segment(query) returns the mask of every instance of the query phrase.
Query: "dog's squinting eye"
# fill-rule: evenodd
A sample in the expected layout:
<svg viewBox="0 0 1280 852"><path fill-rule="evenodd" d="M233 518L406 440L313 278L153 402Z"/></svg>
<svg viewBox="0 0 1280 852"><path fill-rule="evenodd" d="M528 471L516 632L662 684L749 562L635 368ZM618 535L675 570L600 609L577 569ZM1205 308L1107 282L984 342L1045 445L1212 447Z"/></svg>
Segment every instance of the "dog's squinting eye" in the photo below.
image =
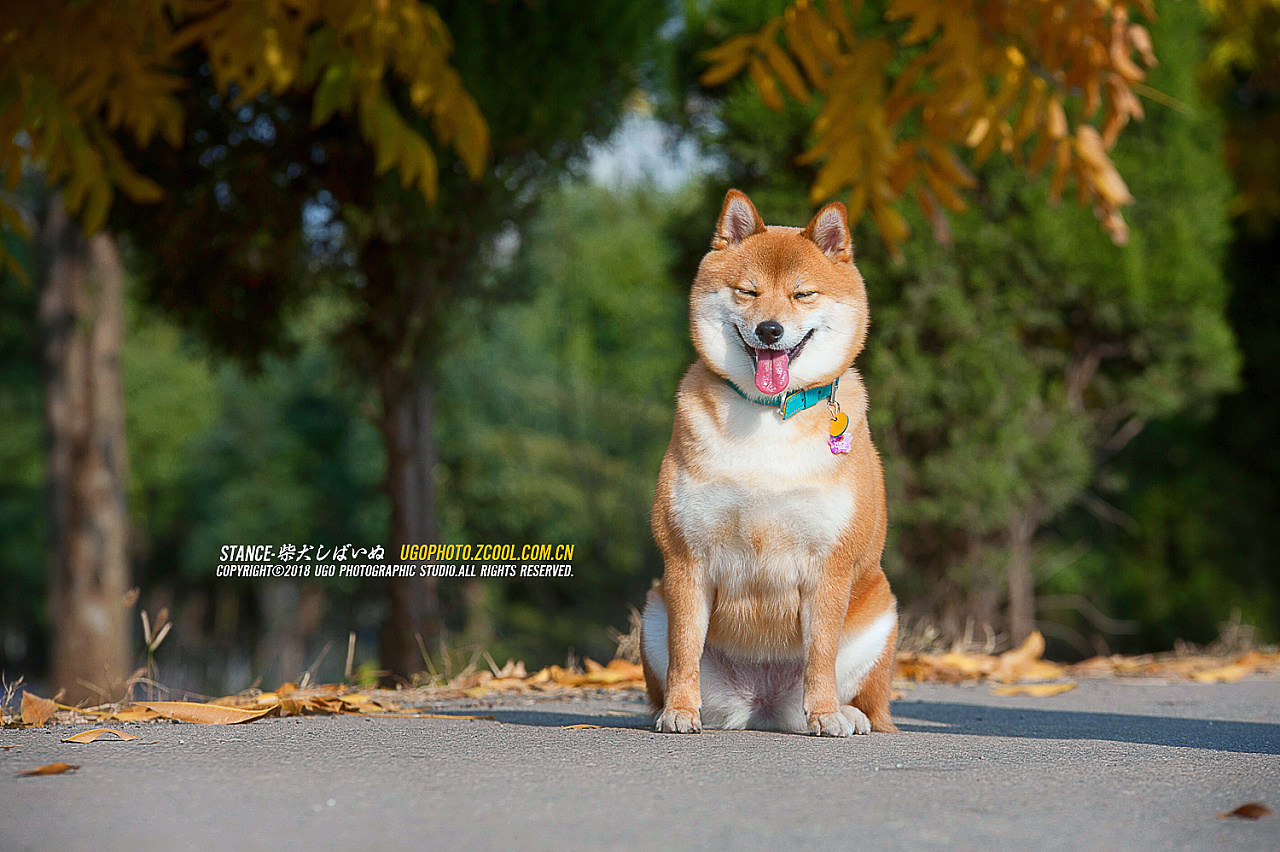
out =
<svg viewBox="0 0 1280 852"><path fill-rule="evenodd" d="M808 300L817 295L816 291L801 291L793 294L793 298L803 301Z"/></svg>
<svg viewBox="0 0 1280 852"><path fill-rule="evenodd" d="M753 298L757 297L759 294L757 291L742 287L733 287L735 293L745 296Z"/></svg>

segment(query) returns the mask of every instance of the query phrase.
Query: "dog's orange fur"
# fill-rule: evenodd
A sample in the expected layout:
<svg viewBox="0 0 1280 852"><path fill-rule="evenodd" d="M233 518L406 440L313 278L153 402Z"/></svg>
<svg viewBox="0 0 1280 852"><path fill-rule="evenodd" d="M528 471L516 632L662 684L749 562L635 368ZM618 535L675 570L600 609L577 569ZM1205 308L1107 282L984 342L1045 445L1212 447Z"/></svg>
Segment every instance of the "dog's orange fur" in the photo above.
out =
<svg viewBox="0 0 1280 852"><path fill-rule="evenodd" d="M745 194L729 191L709 254L703 259L691 293L692 334L700 356L680 384L672 438L662 464L652 516L653 533L665 557L665 572L655 594L667 613L667 667L664 679L645 653L646 685L662 731L697 731L701 726L700 664L705 650L713 648L751 660L802 655L804 711L811 732L828 733L839 728L836 659L843 638L856 636L897 607L880 564L887 524L882 468L867 427L867 391L852 364L866 340L868 313L864 283L853 262L844 205L828 204L805 229L764 226ZM760 412L725 384L728 378L743 386L742 356L728 330L715 324L721 310L749 329L768 319L789 328L802 326L818 312L839 332L818 331L793 362L789 388L822 386L840 378L837 399L854 437L848 454L831 454L828 444L829 407L823 402L776 424L752 419L778 414ZM896 634L896 616L885 646L849 703L867 716L874 731L894 731L888 707ZM741 510L715 502L709 496L746 494Z"/></svg>

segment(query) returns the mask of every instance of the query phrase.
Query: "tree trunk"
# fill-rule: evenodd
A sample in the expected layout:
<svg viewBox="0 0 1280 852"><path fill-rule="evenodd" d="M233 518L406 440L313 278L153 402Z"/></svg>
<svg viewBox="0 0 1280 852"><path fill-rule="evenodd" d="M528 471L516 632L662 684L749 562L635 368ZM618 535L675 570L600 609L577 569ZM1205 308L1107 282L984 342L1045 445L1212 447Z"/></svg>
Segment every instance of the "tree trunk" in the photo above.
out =
<svg viewBox="0 0 1280 852"><path fill-rule="evenodd" d="M1011 523L1008 534L1009 561L1007 570L1008 584L1008 599L1007 622L1010 640L1016 647L1035 629L1035 614L1036 610L1034 582L1031 571L1032 540L1038 527L1039 511L1033 507L1026 510Z"/></svg>
<svg viewBox="0 0 1280 852"><path fill-rule="evenodd" d="M387 486L391 509L389 561L398 563L402 544L434 543L436 536L434 472L437 458L434 434L435 388L423 377L408 377L392 367L385 368L378 386L382 402L381 427L387 452ZM437 578L422 577L394 577L387 580L389 610L380 642L381 665L394 678L406 678L427 668L420 648L432 649L442 633Z"/></svg>
<svg viewBox="0 0 1280 852"><path fill-rule="evenodd" d="M102 702L121 697L130 662L125 596L128 587L126 490L127 472L123 393L120 361L123 336L123 271L114 239L102 232L87 240L55 195L42 222L39 237L42 284L39 315L44 364L49 540L48 547L49 597L53 636L53 683L67 703Z"/></svg>

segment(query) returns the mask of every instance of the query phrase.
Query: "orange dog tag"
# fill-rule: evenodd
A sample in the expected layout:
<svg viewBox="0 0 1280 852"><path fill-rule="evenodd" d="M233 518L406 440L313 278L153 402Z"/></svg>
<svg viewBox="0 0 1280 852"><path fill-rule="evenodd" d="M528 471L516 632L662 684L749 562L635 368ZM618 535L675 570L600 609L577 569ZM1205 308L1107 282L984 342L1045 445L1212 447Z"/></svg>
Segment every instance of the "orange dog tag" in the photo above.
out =
<svg viewBox="0 0 1280 852"><path fill-rule="evenodd" d="M844 433L848 426L848 416L842 412L837 412L832 416L829 428L830 436L834 437L838 437Z"/></svg>

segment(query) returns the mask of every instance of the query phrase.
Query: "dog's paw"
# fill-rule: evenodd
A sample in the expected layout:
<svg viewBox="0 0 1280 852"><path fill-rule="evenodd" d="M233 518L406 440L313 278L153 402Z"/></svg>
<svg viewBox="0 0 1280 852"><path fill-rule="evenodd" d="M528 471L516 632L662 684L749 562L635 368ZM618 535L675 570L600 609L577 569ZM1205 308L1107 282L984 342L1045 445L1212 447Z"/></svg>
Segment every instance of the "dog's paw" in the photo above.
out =
<svg viewBox="0 0 1280 852"><path fill-rule="evenodd" d="M845 717L853 726L853 733L858 734L870 734L872 730L872 725L870 720L866 714L861 710L851 705L845 705L841 707L841 712Z"/></svg>
<svg viewBox="0 0 1280 852"><path fill-rule="evenodd" d="M827 713L811 713L808 717L808 727L811 734L817 736L842 737L848 737L855 733L868 733L870 729L870 724L866 717L854 708L848 707L835 712ZM843 712L846 710L852 711L856 716Z"/></svg>
<svg viewBox="0 0 1280 852"><path fill-rule="evenodd" d="M655 723L655 731L665 733L701 733L702 727L699 711L695 709L672 708L663 710L659 715Z"/></svg>

